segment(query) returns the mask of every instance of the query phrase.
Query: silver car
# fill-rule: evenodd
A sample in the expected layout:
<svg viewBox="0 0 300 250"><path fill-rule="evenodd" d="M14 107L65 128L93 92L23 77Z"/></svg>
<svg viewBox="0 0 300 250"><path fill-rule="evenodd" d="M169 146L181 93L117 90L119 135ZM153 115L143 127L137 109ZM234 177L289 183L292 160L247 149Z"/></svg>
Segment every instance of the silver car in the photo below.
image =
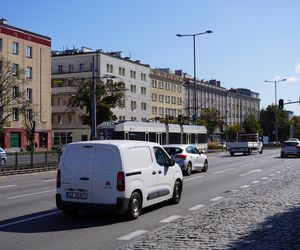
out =
<svg viewBox="0 0 300 250"><path fill-rule="evenodd" d="M163 146L166 151L175 161L181 168L184 174L186 175L190 175L193 170L200 170L204 172L208 171L208 163L207 156L202 152L197 149L194 145L186 144L187 145L179 144L173 144L171 145L163 145Z"/></svg>
<svg viewBox="0 0 300 250"><path fill-rule="evenodd" d="M300 156L300 142L297 140L287 140L289 141L285 141L282 145L281 152L281 158L283 158L289 156L289 155Z"/></svg>
<svg viewBox="0 0 300 250"><path fill-rule="evenodd" d="M0 165L2 166L6 164L7 160L7 155L5 151L0 146Z"/></svg>

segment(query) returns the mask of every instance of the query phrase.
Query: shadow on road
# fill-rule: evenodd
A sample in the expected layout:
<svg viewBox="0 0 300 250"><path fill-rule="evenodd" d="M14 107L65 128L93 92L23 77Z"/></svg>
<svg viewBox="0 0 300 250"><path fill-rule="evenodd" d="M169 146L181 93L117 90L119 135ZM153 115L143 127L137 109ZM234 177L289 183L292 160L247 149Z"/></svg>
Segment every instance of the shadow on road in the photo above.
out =
<svg viewBox="0 0 300 250"><path fill-rule="evenodd" d="M232 250L241 249L300 249L300 207L297 207L290 209L286 212L277 214L275 216L267 217L265 221L257 226L257 228L246 235L242 236L235 242L230 244L228 248Z"/></svg>

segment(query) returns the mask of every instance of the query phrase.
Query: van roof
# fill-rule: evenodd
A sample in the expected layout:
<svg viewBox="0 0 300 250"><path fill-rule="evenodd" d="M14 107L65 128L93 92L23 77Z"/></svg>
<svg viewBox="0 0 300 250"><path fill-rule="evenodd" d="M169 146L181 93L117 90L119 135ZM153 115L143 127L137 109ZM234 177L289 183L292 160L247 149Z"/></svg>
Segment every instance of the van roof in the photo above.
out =
<svg viewBox="0 0 300 250"><path fill-rule="evenodd" d="M105 145L113 145L118 147L131 146L139 146L146 145L159 146L159 144L157 143L145 141L127 140L95 140L91 141L88 141L74 142L67 145L74 145L78 144L89 145L93 144L94 145L98 144Z"/></svg>

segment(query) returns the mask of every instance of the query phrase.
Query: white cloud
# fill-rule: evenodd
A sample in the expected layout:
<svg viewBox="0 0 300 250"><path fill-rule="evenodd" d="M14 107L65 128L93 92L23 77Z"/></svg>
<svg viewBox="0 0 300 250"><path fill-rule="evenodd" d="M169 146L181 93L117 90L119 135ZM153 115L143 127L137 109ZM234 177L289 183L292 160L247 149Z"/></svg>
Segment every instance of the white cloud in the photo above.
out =
<svg viewBox="0 0 300 250"><path fill-rule="evenodd" d="M295 76L291 76L287 78L287 82L290 83L294 83L298 82L298 78Z"/></svg>
<svg viewBox="0 0 300 250"><path fill-rule="evenodd" d="M300 74L300 63L298 63L295 67L295 73Z"/></svg>

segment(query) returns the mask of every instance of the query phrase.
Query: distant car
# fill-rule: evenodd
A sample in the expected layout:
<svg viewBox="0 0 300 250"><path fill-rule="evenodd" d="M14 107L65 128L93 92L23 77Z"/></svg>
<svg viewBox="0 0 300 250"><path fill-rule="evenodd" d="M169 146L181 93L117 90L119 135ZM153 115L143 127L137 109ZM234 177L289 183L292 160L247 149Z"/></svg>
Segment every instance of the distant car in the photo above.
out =
<svg viewBox="0 0 300 250"><path fill-rule="evenodd" d="M0 165L3 166L6 164L7 160L7 155L5 151L5 150L0 147Z"/></svg>
<svg viewBox="0 0 300 250"><path fill-rule="evenodd" d="M174 144L170 145L163 145L163 146L166 151L175 161L181 168L183 173L186 175L190 175L191 174L193 170L200 170L204 172L208 171L208 162L207 157L203 152L198 150L194 145L184 144Z"/></svg>
<svg viewBox="0 0 300 250"><path fill-rule="evenodd" d="M296 140L287 140L289 141L285 141L282 145L281 152L281 158L283 158L289 156L289 155L300 156L300 141Z"/></svg>

